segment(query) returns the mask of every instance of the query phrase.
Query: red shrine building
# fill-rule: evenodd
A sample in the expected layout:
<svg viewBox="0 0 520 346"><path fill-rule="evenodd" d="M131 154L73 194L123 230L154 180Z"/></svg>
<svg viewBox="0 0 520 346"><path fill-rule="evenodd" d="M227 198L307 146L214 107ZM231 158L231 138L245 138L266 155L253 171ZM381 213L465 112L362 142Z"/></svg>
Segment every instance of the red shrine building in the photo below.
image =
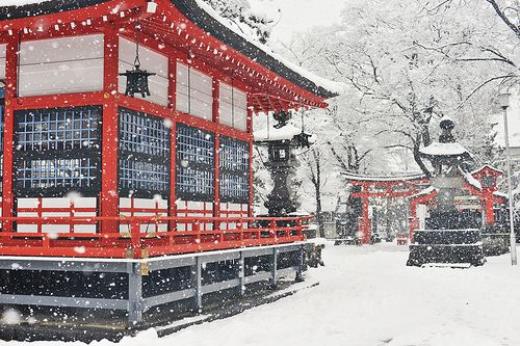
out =
<svg viewBox="0 0 520 346"><path fill-rule="evenodd" d="M17 7L0 7L0 77L4 82L3 100L2 231L32 233L58 232L57 242L66 235L96 234L111 238L131 229L129 225L118 222L113 218L141 216L168 217L208 217L219 218L199 225L203 231L233 228L237 223L220 219L253 217L252 118L254 113L326 106L325 100L334 94L277 59L266 50L233 31L194 0L49 0ZM141 69L154 74L149 77L149 95L125 96L126 77L119 75L133 68L137 56ZM175 223L140 224L141 231L192 231L193 222ZM41 218L51 216L71 217L70 222L45 224ZM23 250L0 246L1 254L33 253L32 246ZM124 254L117 248L102 248L102 255L120 257ZM96 222L74 221L75 217L99 217ZM36 217L40 220L16 220L11 217ZM85 256L97 254L96 250L87 247ZM63 255L78 255L64 251Z"/></svg>
<svg viewBox="0 0 520 346"><path fill-rule="evenodd" d="M243 295L247 285L267 280L275 285L280 278L293 273L302 278L305 217L255 218L253 208L253 118L254 114L323 107L336 94L307 73L280 60L262 46L245 38L198 0L43 0L19 6L0 6L0 108L2 133L0 264L0 305L31 305L56 307L108 309L125 314L129 329L141 324L157 307L179 301L193 301L196 311L202 310L202 297L235 288ZM54 314L45 320L55 320Z"/></svg>

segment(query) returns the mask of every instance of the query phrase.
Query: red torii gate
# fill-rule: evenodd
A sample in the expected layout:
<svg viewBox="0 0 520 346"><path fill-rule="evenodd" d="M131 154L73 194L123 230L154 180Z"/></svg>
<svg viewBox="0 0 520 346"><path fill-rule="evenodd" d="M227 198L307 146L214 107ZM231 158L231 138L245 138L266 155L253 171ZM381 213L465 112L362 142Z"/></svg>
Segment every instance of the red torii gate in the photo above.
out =
<svg viewBox="0 0 520 346"><path fill-rule="evenodd" d="M371 221L369 215L369 198L409 198L409 239L412 239L413 233L419 226L419 221L417 215L417 206L420 204L428 204L435 200L438 192L431 185L430 179L423 175L413 175L393 177L372 177L351 175L347 175L346 178L351 185L360 187L361 191L352 193L352 197L362 199L362 206L361 217L358 226L362 235L361 239L363 244L369 244L371 237ZM503 196L497 194L498 190L498 178L503 175L502 171L496 169L488 165L486 165L470 173L474 181L469 182L467 178L464 187L471 195L479 198L484 212L486 225L491 225L495 223L494 208L495 204L505 204L507 199Z"/></svg>
<svg viewBox="0 0 520 346"><path fill-rule="evenodd" d="M429 179L423 175L407 175L409 176L389 177L377 177L355 176L346 176L346 178L353 186L357 186L361 188L361 192L354 192L351 196L355 198L361 198L362 202L361 220L359 222L358 226L362 236L361 240L363 244L369 244L371 237L371 221L369 215L369 198L407 198L417 194L422 189L421 186L428 186L430 183Z"/></svg>

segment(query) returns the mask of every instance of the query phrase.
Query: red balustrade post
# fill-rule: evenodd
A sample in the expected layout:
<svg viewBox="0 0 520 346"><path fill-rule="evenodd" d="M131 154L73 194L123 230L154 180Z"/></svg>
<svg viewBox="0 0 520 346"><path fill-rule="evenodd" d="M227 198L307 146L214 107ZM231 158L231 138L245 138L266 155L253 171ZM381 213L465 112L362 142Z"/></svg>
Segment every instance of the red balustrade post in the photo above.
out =
<svg viewBox="0 0 520 346"><path fill-rule="evenodd" d="M303 227L303 221L300 217L297 221L297 229L296 236L300 238L302 240L304 240Z"/></svg>
<svg viewBox="0 0 520 346"><path fill-rule="evenodd" d="M142 254L141 244L140 223L133 219L133 220L130 221L130 228L131 244L131 248L133 252L133 257L137 259L137 258L141 258Z"/></svg>
<svg viewBox="0 0 520 346"><path fill-rule="evenodd" d="M239 235L239 239L242 243L244 239L244 229L245 223L241 221L238 223L237 224L237 228L239 232L238 235Z"/></svg>
<svg viewBox="0 0 520 346"><path fill-rule="evenodd" d="M38 218L37 229L37 233L42 233L43 229L43 198L39 197L37 200L37 214Z"/></svg>
<svg viewBox="0 0 520 346"><path fill-rule="evenodd" d="M48 249L50 248L50 239L48 234L43 234L42 237L42 244L43 248Z"/></svg>
<svg viewBox="0 0 520 346"><path fill-rule="evenodd" d="M201 232L200 223L198 222L194 222L192 225L193 232L195 233L195 242L200 245L202 240L201 239Z"/></svg>
<svg viewBox="0 0 520 346"><path fill-rule="evenodd" d="M271 220L270 223L269 227L270 227L269 233L273 235L275 240L278 238L277 229L277 225L276 220Z"/></svg>
<svg viewBox="0 0 520 346"><path fill-rule="evenodd" d="M75 203L73 199L71 199L69 205L69 218L70 216L69 223L69 232L74 234L75 230L74 218L75 214Z"/></svg>

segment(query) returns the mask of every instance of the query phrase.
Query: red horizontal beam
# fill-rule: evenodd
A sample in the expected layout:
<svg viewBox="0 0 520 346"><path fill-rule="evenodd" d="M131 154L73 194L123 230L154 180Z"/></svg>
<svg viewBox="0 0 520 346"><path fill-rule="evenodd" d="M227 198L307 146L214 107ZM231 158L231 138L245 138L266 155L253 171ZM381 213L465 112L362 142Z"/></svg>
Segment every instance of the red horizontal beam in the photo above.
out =
<svg viewBox="0 0 520 346"><path fill-rule="evenodd" d="M72 106L85 106L100 105L104 102L103 92L92 92L90 93L82 93L64 94L40 96L24 97L19 97L14 100L13 107L16 110L32 109L45 107L46 108L54 108Z"/></svg>

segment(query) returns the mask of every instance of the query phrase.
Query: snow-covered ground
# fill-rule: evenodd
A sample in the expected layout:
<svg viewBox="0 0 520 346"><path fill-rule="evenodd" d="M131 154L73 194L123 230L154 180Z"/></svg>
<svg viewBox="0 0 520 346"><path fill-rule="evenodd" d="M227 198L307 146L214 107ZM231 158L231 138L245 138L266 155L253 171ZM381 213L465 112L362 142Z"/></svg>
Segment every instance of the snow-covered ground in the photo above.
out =
<svg viewBox="0 0 520 346"><path fill-rule="evenodd" d="M406 268L407 248L386 244L372 247L328 246L324 254L327 267L308 272L309 279L321 281L319 286L303 290L296 294L275 303L254 308L234 317L190 327L173 335L158 340L154 331L147 331L134 338L127 338L122 342L122 346L152 345L217 346L281 345L286 346L327 345L364 346L379 345L402 346L477 346L520 345L520 268L510 268L508 256L489 258L485 267L466 269L428 268ZM32 344L38 346L55 346L72 345L53 342ZM105 341L91 345L104 346L112 344ZM0 343L0 345L18 346L18 343Z"/></svg>

